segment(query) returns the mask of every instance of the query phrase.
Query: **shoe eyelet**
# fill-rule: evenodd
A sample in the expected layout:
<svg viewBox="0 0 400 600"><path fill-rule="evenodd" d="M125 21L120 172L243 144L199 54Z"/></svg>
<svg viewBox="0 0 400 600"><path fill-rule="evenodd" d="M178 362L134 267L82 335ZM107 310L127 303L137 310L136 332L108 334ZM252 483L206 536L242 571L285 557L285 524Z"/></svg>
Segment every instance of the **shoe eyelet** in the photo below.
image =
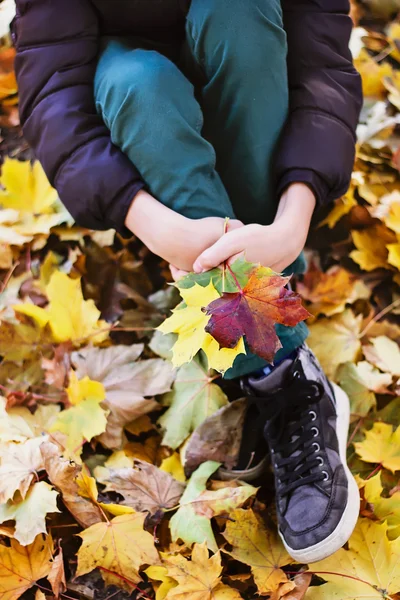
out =
<svg viewBox="0 0 400 600"><path fill-rule="evenodd" d="M320 456L318 456L317 459L319 463L319 466L323 466L324 464L324 459ZM325 470L324 473L326 472Z"/></svg>
<svg viewBox="0 0 400 600"><path fill-rule="evenodd" d="M299 371L297 370L296 369L293 373L293 378L296 379L300 379L301 377L301 375Z"/></svg>
<svg viewBox="0 0 400 600"><path fill-rule="evenodd" d="M324 476L324 477L323 481L328 481L329 477L329 473L328 475L327 471L323 470L325 471L322 471L322 473Z"/></svg>
<svg viewBox="0 0 400 600"><path fill-rule="evenodd" d="M320 451L321 449L319 444L317 442L313 442L311 446L315 448L315 453L321 452Z"/></svg>
<svg viewBox="0 0 400 600"><path fill-rule="evenodd" d="M317 416L318 415L314 412L316 411L310 410L309 413L310 417L311 415L311 420L314 421L316 420Z"/></svg>
<svg viewBox="0 0 400 600"><path fill-rule="evenodd" d="M314 426L314 427L311 428L311 431L315 433L314 434L313 437L317 437L319 434L320 433L318 428Z"/></svg>

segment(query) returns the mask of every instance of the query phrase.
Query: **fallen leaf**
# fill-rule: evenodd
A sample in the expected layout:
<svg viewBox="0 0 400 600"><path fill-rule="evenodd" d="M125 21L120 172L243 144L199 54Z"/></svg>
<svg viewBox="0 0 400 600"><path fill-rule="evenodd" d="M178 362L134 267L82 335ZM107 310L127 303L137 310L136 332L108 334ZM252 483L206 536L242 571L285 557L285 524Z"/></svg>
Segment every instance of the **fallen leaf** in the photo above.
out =
<svg viewBox="0 0 400 600"><path fill-rule="evenodd" d="M178 452L174 452L171 456L163 460L160 466L160 470L170 474L175 480L182 482L186 482L186 478L183 466Z"/></svg>
<svg viewBox="0 0 400 600"><path fill-rule="evenodd" d="M245 337L251 351L271 363L281 344L275 330L275 324L279 323L291 327L308 318L309 313L301 304L300 296L285 287L291 279L276 275L265 275L265 269L261 268L254 271L243 289L238 282L236 293L225 293L219 298L209 303L203 311L211 317L205 329L219 343L222 348L235 348L241 338Z"/></svg>
<svg viewBox="0 0 400 600"><path fill-rule="evenodd" d="M391 375L400 376L400 350L398 344L384 336L381 336L376 338L371 339L371 345L363 346L363 351L368 361L386 373L390 373Z"/></svg>
<svg viewBox="0 0 400 600"><path fill-rule="evenodd" d="M187 545L206 542L209 549L216 553L218 549L209 518L196 514L194 509L193 502L206 488L207 479L219 468L220 463L209 461L204 463L197 469L188 482L186 489L180 500L180 507L170 520L170 526L172 541L176 541L180 539Z"/></svg>
<svg viewBox="0 0 400 600"><path fill-rule="evenodd" d="M349 190L343 197L336 200L333 208L329 214L324 220L319 223L319 227L326 225L332 230L344 215L348 214L356 205L357 207L357 202L354 196L355 188L354 186L351 186Z"/></svg>
<svg viewBox="0 0 400 600"><path fill-rule="evenodd" d="M359 338L362 322L362 315L355 316L352 310L348 309L342 313L334 316L329 319L323 318L310 325L310 335L308 339L308 343L316 355L321 364L323 369L328 377L333 379L335 375L337 367L341 364L347 362L354 362L361 348L361 343Z"/></svg>
<svg viewBox="0 0 400 600"><path fill-rule="evenodd" d="M84 300L82 292L80 279L73 279L59 271L55 271L46 287L46 294L49 300L48 306L43 308L27 303L13 306L14 311L32 318L42 329L48 324L51 329L54 341L58 343L70 341L79 346L88 339L94 343L100 343L108 337L110 327L103 321L99 321L100 313L92 300Z"/></svg>
<svg viewBox="0 0 400 600"><path fill-rule="evenodd" d="M322 586L311 587L307 593L307 598L314 600L336 599L341 600L345 598L355 600L376 599L382 600L386 597L390 597L400 589L400 572L398 568L400 560L400 538L390 542L387 537L385 525L375 523L367 519L360 519L356 528L349 542L349 550L341 549L327 559L313 564L311 572L317 574L328 582Z"/></svg>
<svg viewBox="0 0 400 600"><path fill-rule="evenodd" d="M173 449L179 447L186 437L202 423L205 419L227 403L227 398L221 388L212 381L216 378L204 367L204 361L197 358L190 363L181 367L177 373L173 389L162 397L162 404L170 407L159 420L159 423L164 430L163 444Z"/></svg>
<svg viewBox="0 0 400 600"><path fill-rule="evenodd" d="M85 528L104 520L104 514L98 505L79 495L79 487L76 480L82 470L80 466L62 457L58 448L55 444L48 442L42 444L40 448L43 459L44 467L48 475L50 482L60 491L64 504L81 526Z"/></svg>
<svg viewBox="0 0 400 600"><path fill-rule="evenodd" d="M375 422L371 430L365 432L365 437L364 441L354 443L356 452L362 460L366 462L379 464L393 472L400 470L400 425L394 432L392 425L378 422Z"/></svg>
<svg viewBox="0 0 400 600"><path fill-rule="evenodd" d="M294 562L284 548L276 533L268 530L252 510L236 509L230 513L230 518L227 522L223 536L232 547L229 553L233 558L250 566L259 594L268 594L276 591L282 583L288 584L289 580L281 567ZM296 587L292 581L292 590Z"/></svg>
<svg viewBox="0 0 400 600"><path fill-rule="evenodd" d="M16 540L10 539L10 547L0 544L0 596L1 600L16 600L29 589L35 585L37 581L46 577L50 571L52 566L53 543L50 536L38 535L34 542L30 545L25 547L21 546Z"/></svg>
<svg viewBox="0 0 400 600"><path fill-rule="evenodd" d="M379 268L390 268L388 264L388 254L387 245L396 241L396 235L385 227L381 222L376 225L364 230L355 230L351 232L354 244L358 250L351 251L350 256L363 270L370 271Z"/></svg>
<svg viewBox="0 0 400 600"><path fill-rule="evenodd" d="M139 569L145 565L160 565L159 555L154 545L154 537L143 529L145 514L138 513L116 517L108 522L97 523L78 535L82 538L83 543L78 552L78 564L76 576L81 576L99 568L106 585L114 585L131 592L142 579L139 574Z"/></svg>
<svg viewBox="0 0 400 600"><path fill-rule="evenodd" d="M103 384L105 392L105 400L104 404L110 411L107 421L106 431L99 438L100 442L108 448L119 448L123 441L123 428L135 420L148 413L160 409L159 405L152 397L169 391L174 380L175 374L169 362L161 359L138 360L143 350L143 344L137 344L132 346L114 346L106 349L86 348L72 355L73 362L77 369L77 377L87 376Z"/></svg>
<svg viewBox="0 0 400 600"><path fill-rule="evenodd" d="M381 476L379 472L374 477L362 482L364 486L364 494L365 498L369 504L373 505L373 510L374 514L379 520L386 521L387 525L387 531L389 539L393 540L400 536L400 491L396 491L388 498L382 497L383 488L381 482Z"/></svg>
<svg viewBox="0 0 400 600"><path fill-rule="evenodd" d="M42 167L38 161L34 162L32 166L29 161L21 161L7 157L2 167L2 172L0 181L5 190L0 193L0 202L3 208L21 211L25 211L36 214L50 212L58 197L57 191L51 187Z"/></svg>
<svg viewBox="0 0 400 600"><path fill-rule="evenodd" d="M70 385L67 391L72 407L61 412L49 431L59 431L67 436L65 450L67 456L75 460L79 460L84 442L89 441L94 437L104 432L106 428L108 411L104 410L101 405L105 397L105 393L103 385L98 382L91 381L88 377L78 380L75 372L71 371L70 378Z"/></svg>
<svg viewBox="0 0 400 600"><path fill-rule="evenodd" d="M240 600L241 596L238 591L221 583L221 576L222 572L221 557L219 552L209 558L206 542L202 544L195 544L190 561L181 555L166 557L162 560L167 569L167 576L176 581L178 585L169 590L165 600Z"/></svg>
<svg viewBox="0 0 400 600"><path fill-rule="evenodd" d="M208 367L223 373L232 366L236 356L245 352L244 342L240 335L235 344L228 348L220 349L220 345L206 331L206 327L211 318L202 310L212 301L221 297L211 281L206 288L196 284L192 287L180 290L185 306L179 305L177 309L172 311L172 316L165 320L157 329L165 334L176 333L178 338L172 349L172 362L175 367L179 367L191 361L201 349L205 352L208 362Z"/></svg>
<svg viewBox="0 0 400 600"><path fill-rule="evenodd" d="M60 512L57 507L57 492L52 489L50 485L42 481L34 484L30 489L23 500L16 502L9 501L0 505L0 524L9 521L14 520L16 525L15 530L14 537L23 547L31 544L40 533L46 533L46 525L45 521L48 513Z"/></svg>
<svg viewBox="0 0 400 600"><path fill-rule="evenodd" d="M193 506L195 514L202 516L203 515L210 519L225 513L231 514L232 511L243 506L246 501L257 493L258 489L250 485L242 485L234 488L227 487L216 490L205 490L194 500L189 503Z"/></svg>
<svg viewBox="0 0 400 600"><path fill-rule="evenodd" d="M47 577L53 591L54 595L57 600L61 594L65 592L67 588L63 558L63 551L60 545L57 555L53 559L52 567Z"/></svg>
<svg viewBox="0 0 400 600"><path fill-rule="evenodd" d="M351 362L346 362L338 367L336 374L336 380L342 389L346 392L349 397L350 401L351 414L361 416L366 416L372 408L376 407L376 398L374 392L369 389L358 369L358 365Z"/></svg>
<svg viewBox="0 0 400 600"><path fill-rule="evenodd" d="M223 407L206 419L197 427L189 439L185 448L184 455L184 466L186 475L190 475L206 460L211 460L224 464L227 468L232 469L236 464L239 457L244 422L247 410L247 401L245 397L239 400L234 401Z"/></svg>
<svg viewBox="0 0 400 600"><path fill-rule="evenodd" d="M38 472L44 468L42 456L40 450L41 444L46 440L42 437L30 439L21 443L10 443L6 445L0 446L0 502L1 504L13 499L15 493L18 491L23 500L26 496L33 480L38 478Z"/></svg>
<svg viewBox="0 0 400 600"><path fill-rule="evenodd" d="M309 588L311 582L312 576L310 573L301 573L294 576L293 581L295 587L287 592L282 594L287 588L287 584L283 582L277 592L277 600L281 599L284 600L303 600ZM271 600L275 600L274 595L271 595ZM291 587L292 582L290 582L289 585Z"/></svg>
<svg viewBox="0 0 400 600"><path fill-rule="evenodd" d="M135 460L134 464L134 468L114 469L110 469L106 478L100 481L106 486L105 491L116 491L124 497L122 504L129 506L140 512L148 511L153 515L160 511L177 506L185 488L183 484L177 481L170 475L159 469L155 466L145 462Z"/></svg>

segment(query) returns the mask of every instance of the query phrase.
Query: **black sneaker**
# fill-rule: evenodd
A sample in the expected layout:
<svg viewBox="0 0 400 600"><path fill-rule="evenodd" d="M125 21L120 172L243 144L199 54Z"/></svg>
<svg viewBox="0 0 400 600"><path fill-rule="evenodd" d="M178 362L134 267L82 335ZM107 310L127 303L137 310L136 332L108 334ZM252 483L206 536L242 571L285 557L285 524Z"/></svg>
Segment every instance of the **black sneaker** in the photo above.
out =
<svg viewBox="0 0 400 600"><path fill-rule="evenodd" d="M277 515L280 535L289 554L299 563L309 563L321 560L335 552L347 542L356 524L359 512L360 498L357 485L346 463L346 449L350 412L348 396L338 386L329 383L313 353L304 345L298 350L296 358L282 362L271 374L260 378L248 377L244 384L250 403L255 405L264 424L264 437L268 445L275 479Z"/></svg>

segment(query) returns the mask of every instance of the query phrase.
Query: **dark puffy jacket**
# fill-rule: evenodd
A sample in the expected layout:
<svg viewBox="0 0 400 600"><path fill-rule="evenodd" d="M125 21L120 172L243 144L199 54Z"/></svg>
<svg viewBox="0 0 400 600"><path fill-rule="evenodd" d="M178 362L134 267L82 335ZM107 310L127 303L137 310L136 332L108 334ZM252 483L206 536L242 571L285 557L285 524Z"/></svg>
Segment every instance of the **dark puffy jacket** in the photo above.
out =
<svg viewBox="0 0 400 600"><path fill-rule="evenodd" d="M185 15L190 0L169 0L165 2L116 0L16 0L17 14L12 31L17 48L16 70L20 91L20 109L25 137L34 149L52 184L57 188L61 199L79 224L94 229L114 228L123 233L127 211L134 196L144 185L138 172L125 155L111 143L109 131L96 113L93 95L93 82L101 35L125 35L135 34L166 40L183 34ZM348 187L354 159L355 130L362 101L360 79L353 66L348 44L351 28L348 0L282 0L289 49L288 62L290 93L290 113L277 155L276 168L278 194L290 183L296 181L308 183L314 190L320 203L326 203L342 195Z"/></svg>

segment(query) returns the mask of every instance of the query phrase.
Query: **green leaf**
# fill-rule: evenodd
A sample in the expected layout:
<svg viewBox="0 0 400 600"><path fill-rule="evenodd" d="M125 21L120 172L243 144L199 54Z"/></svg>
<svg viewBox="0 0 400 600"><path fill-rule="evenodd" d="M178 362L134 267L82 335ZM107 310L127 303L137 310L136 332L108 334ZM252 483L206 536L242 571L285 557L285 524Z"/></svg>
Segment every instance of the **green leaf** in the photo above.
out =
<svg viewBox="0 0 400 600"><path fill-rule="evenodd" d="M232 275L228 269L218 268L213 269L213 270L198 274L194 273L190 273L177 282L178 289L184 289L191 288L196 283L206 288L212 280L214 286L219 293L228 292L237 293L237 285ZM247 262L242 255L230 267L242 287L245 286L251 274L259 265ZM268 275L272 272L268 269Z"/></svg>

